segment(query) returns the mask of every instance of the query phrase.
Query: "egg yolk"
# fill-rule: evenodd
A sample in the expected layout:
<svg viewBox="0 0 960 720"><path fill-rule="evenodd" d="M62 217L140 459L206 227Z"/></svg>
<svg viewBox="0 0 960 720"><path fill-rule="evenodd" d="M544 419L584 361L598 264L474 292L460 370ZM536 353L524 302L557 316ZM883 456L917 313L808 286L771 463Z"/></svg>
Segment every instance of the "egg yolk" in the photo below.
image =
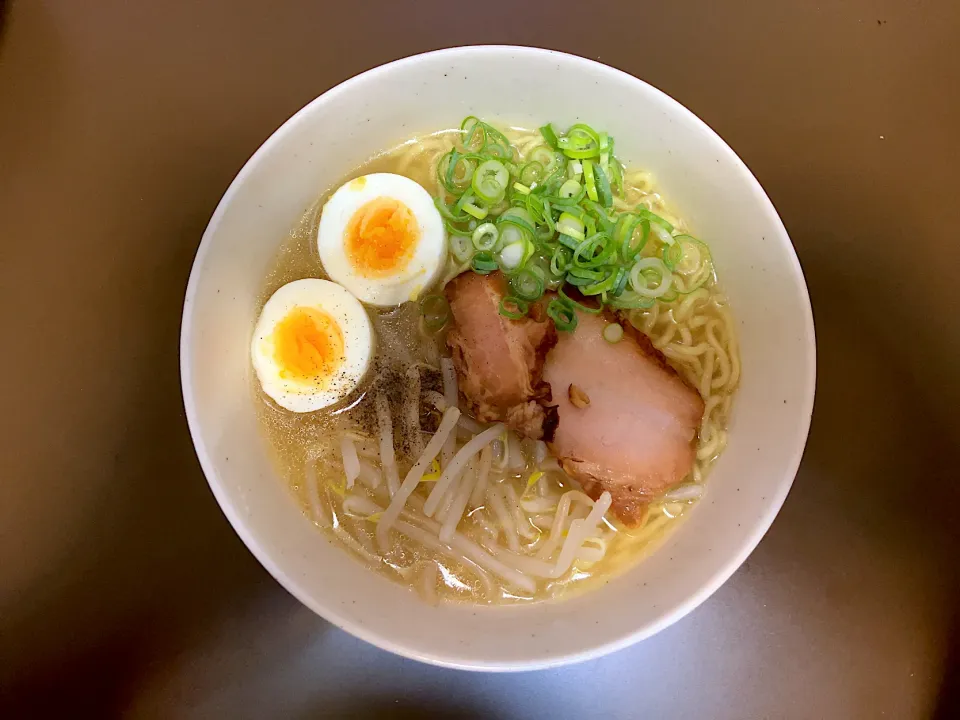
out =
<svg viewBox="0 0 960 720"><path fill-rule="evenodd" d="M330 381L345 360L343 333L338 323L327 313L316 308L298 306L289 312L275 327L273 334L274 356L282 378L324 386Z"/></svg>
<svg viewBox="0 0 960 720"><path fill-rule="evenodd" d="M388 197L378 197L368 202L357 210L346 227L346 253L356 271L366 277L383 277L402 269L412 258L421 232L415 217L409 208L398 200Z"/></svg>

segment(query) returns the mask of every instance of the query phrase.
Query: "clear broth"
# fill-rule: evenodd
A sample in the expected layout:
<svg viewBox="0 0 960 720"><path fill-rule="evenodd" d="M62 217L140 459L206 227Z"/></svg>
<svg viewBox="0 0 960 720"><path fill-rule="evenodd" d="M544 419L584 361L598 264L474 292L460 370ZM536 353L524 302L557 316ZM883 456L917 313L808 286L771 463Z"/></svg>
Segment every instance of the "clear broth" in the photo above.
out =
<svg viewBox="0 0 960 720"><path fill-rule="evenodd" d="M431 337L422 330L418 304L410 302L388 312L368 310L378 339L374 368L360 388L333 409L300 415L279 408L256 386L259 417L279 472L307 514L328 535L369 566L418 591L429 601L460 600L486 604L545 600L585 588L614 576L649 554L674 528L695 499L662 499L653 503L641 527L629 530L606 518L600 526L604 552L599 562L577 561L568 573L557 580L538 580L535 592L521 591L494 577L492 583L469 562L461 562L396 533L398 541L383 551L376 545L374 521L344 510L340 440L344 431L375 440L378 434L373 398L382 391L391 398L396 453L401 478L413 462L403 420L402 400L410 391L407 368L421 366L424 389L442 390L433 372L444 350L443 335ZM633 311L631 322L650 337L681 375L705 397L706 409L699 433L697 463L687 482L698 487L726 442L726 430L733 394L739 380L739 360L734 324L725 298L714 278L699 291L645 311ZM316 249L316 231L322 207L333 188L322 194L284 239L263 287L259 307L282 285L301 278L326 277ZM373 172L392 172L410 177L436 196L436 159L452 145L456 131L444 131L417 137L368 161L343 178L342 183ZM561 472L550 472L530 490L526 482L535 468L532 443L523 443L525 466L501 473L504 497L553 497L577 486ZM674 215L655 191L649 173L627 169L625 199L629 205L643 204L684 230L683 222ZM466 515L457 530L484 546L495 541L496 521L490 509L482 505ZM525 541L534 551L547 535L543 519L528 513ZM539 134L514 128L506 133L522 155L539 145ZM708 359L684 351L703 343L713 348ZM422 495L415 494L410 502L423 504ZM588 508L573 510L583 518ZM420 412L428 426L430 413ZM696 293L695 302L683 303Z"/></svg>

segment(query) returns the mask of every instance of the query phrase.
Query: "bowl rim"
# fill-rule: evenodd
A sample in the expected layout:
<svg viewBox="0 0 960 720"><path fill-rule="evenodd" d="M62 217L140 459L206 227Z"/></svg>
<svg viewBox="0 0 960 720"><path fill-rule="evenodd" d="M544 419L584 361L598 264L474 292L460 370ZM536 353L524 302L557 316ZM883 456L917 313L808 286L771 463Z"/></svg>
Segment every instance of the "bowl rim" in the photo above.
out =
<svg viewBox="0 0 960 720"><path fill-rule="evenodd" d="M680 102L644 80L609 65L571 53L524 45L484 44L450 47L403 57L356 74L320 94L284 121L249 157L222 196L205 229L196 252L185 291L179 347L182 398L190 434L203 473L218 504L244 545L276 580L299 601L327 621L370 644L403 657L446 668L489 672L538 670L573 664L611 654L652 636L686 616L716 592L745 562L773 523L793 485L806 446L814 405L816 385L816 337L808 287L799 258L776 208L748 166L715 130ZM808 359L803 402L797 410L801 419L792 454L779 475L790 480L779 482L776 493L769 493L766 508L735 553L727 559L682 602L659 614L656 619L626 632L614 640L589 645L577 651L554 654L545 650L538 659L504 661L478 659L457 651L428 652L412 649L341 615L335 607L322 606L276 563L271 555L259 544L221 487L220 475L202 438L193 389L193 377L189 358L193 335L191 306L199 285L201 270L216 230L236 194L257 165L301 121L334 96L347 92L355 85L429 58L475 53L506 53L531 56L544 55L559 57L591 67L596 73L619 76L625 81L645 87L675 113L683 115L704 131L743 173L757 198L764 204L785 240L789 262L800 281L804 344Z"/></svg>

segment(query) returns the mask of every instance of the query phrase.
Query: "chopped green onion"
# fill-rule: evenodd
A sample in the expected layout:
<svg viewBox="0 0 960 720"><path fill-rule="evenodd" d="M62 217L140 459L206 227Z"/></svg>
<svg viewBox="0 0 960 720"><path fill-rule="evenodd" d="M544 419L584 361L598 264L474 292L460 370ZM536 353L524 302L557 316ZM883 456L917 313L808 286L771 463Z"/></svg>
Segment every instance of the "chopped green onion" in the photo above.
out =
<svg viewBox="0 0 960 720"><path fill-rule="evenodd" d="M614 197L624 197L624 168L614 153L614 138L579 122L562 135L550 123L539 129L545 143L520 154L503 133L473 115L461 123L459 144L440 157L435 168L440 195L434 199L448 234L451 259L484 275L500 267L512 289L502 305L507 317L520 316L549 289L559 294L548 305L548 314L562 331L576 328L578 311L597 313L605 307L617 309L643 309L674 301L714 278L709 248L697 239L677 232L669 221L644 206L626 212L614 211ZM564 290L576 287L578 299L593 298L589 306L571 298ZM654 247L647 250L652 235Z"/></svg>
<svg viewBox="0 0 960 720"><path fill-rule="evenodd" d="M610 292L615 297L622 295L629 280L629 273L622 267L618 267L616 278L613 288Z"/></svg>
<svg viewBox="0 0 960 720"><path fill-rule="evenodd" d="M463 120L460 128L461 132L461 143L465 148L478 150L482 149L486 142L486 134L484 130L484 125L476 116L469 116Z"/></svg>
<svg viewBox="0 0 960 720"><path fill-rule="evenodd" d="M498 227L500 230L500 240L497 247L500 248L513 244L517 242L521 242L528 236L527 232L516 225L511 223L506 223L500 224L498 220Z"/></svg>
<svg viewBox="0 0 960 720"><path fill-rule="evenodd" d="M659 225L669 233L672 233L675 229L673 225L663 218L642 206L638 206L637 209L638 214Z"/></svg>
<svg viewBox="0 0 960 720"><path fill-rule="evenodd" d="M452 234L449 242L451 250L458 263L463 263L471 259L475 249L470 237L464 235Z"/></svg>
<svg viewBox="0 0 960 720"><path fill-rule="evenodd" d="M477 205L471 200L462 204L461 209L468 214L478 220L482 220L487 217L489 211L487 207Z"/></svg>
<svg viewBox="0 0 960 720"><path fill-rule="evenodd" d="M603 231L612 234L615 224L615 220L608 215L605 208L599 204L588 199L582 201L582 205L586 213L586 217L593 218Z"/></svg>
<svg viewBox="0 0 960 720"><path fill-rule="evenodd" d="M498 160L486 160L477 167L472 176L471 186L476 194L483 200L491 205L499 203L503 198L509 178L509 173L503 163Z"/></svg>
<svg viewBox="0 0 960 720"><path fill-rule="evenodd" d="M552 201L554 209L562 214L566 213L582 221L586 217L586 213L578 204L574 203L569 200L556 199Z"/></svg>
<svg viewBox="0 0 960 720"><path fill-rule="evenodd" d="M547 314L554 322L557 329L561 331L570 332L574 330L579 322L575 311L573 307L560 299L554 298L548 305L546 310Z"/></svg>
<svg viewBox="0 0 960 720"><path fill-rule="evenodd" d="M641 296L631 290L626 290L618 297L614 297L609 300L609 305L617 309L643 309L653 307L657 301L653 298Z"/></svg>
<svg viewBox="0 0 960 720"><path fill-rule="evenodd" d="M420 301L420 307L425 326L429 333L435 332L441 329L448 321L450 317L450 308L446 298L441 295L428 295Z"/></svg>
<svg viewBox="0 0 960 720"><path fill-rule="evenodd" d="M649 229L649 221L642 219L638 216L631 213L624 213L618 219L614 232L614 238L619 248L621 259L626 262L632 262L638 257L646 242ZM643 231L638 236L636 231L639 227Z"/></svg>
<svg viewBox="0 0 960 720"><path fill-rule="evenodd" d="M528 303L521 299L513 296L506 296L500 302L499 309L499 313L507 318L517 320L525 317L529 309Z"/></svg>
<svg viewBox="0 0 960 720"><path fill-rule="evenodd" d="M683 255L681 260L677 264L674 279L674 285L678 293L685 294L697 289L703 285L713 274L713 265L710 251L707 245L701 241L688 235L679 235L675 237L677 247L681 247Z"/></svg>
<svg viewBox="0 0 960 720"><path fill-rule="evenodd" d="M500 267L507 273L512 272L524 264L532 252L532 244L524 238L503 246L498 255L499 263Z"/></svg>
<svg viewBox="0 0 960 720"><path fill-rule="evenodd" d="M519 170L518 177L521 183L531 187L535 186L539 181L543 179L545 172L544 166L540 163L536 161L532 161L527 163Z"/></svg>
<svg viewBox="0 0 960 720"><path fill-rule="evenodd" d="M558 166L558 168L541 182L538 186L545 197L553 197L566 178L562 166Z"/></svg>
<svg viewBox="0 0 960 720"><path fill-rule="evenodd" d="M445 228L451 236L463 236L469 239L477 224L477 220L471 219L466 223L466 227L459 227L458 224L444 218L443 222Z"/></svg>
<svg viewBox="0 0 960 720"><path fill-rule="evenodd" d="M513 225L531 237L535 235L536 231L533 220L529 213L525 208L519 207L511 207L500 216L497 221L498 225L508 224Z"/></svg>
<svg viewBox="0 0 960 720"><path fill-rule="evenodd" d="M494 127L486 123L482 123L487 138L493 138L493 142L506 147L511 148L511 154L512 152L512 147L510 142L506 136Z"/></svg>
<svg viewBox="0 0 960 720"><path fill-rule="evenodd" d="M472 156L465 155L454 149L442 157L437 167L437 174L438 182L449 192L453 194L460 192L470 184L475 167L475 162Z"/></svg>
<svg viewBox="0 0 960 720"><path fill-rule="evenodd" d="M604 273L602 271L586 269L578 267L571 267L568 272L568 277L573 278L580 278L592 282L600 279L604 277Z"/></svg>
<svg viewBox="0 0 960 720"><path fill-rule="evenodd" d="M665 246L662 252L662 259L665 265L670 271L674 271L679 263L683 258L683 249L680 243Z"/></svg>
<svg viewBox="0 0 960 720"><path fill-rule="evenodd" d="M611 323L606 326L602 332L603 339L612 344L618 343L623 338L624 332L623 327L617 323Z"/></svg>
<svg viewBox="0 0 960 720"><path fill-rule="evenodd" d="M509 282L511 287L516 295L520 298L527 301L537 301L543 294L545 289L543 277L539 268L531 267L523 267L515 274L510 277Z"/></svg>
<svg viewBox="0 0 960 720"><path fill-rule="evenodd" d="M554 274L548 269L545 275L545 291L556 291L562 285L565 280L563 275Z"/></svg>
<svg viewBox="0 0 960 720"><path fill-rule="evenodd" d="M586 296L592 296L604 293L611 292L617 283L618 275L617 270L611 270L602 280L586 285L580 287L580 292Z"/></svg>
<svg viewBox="0 0 960 720"><path fill-rule="evenodd" d="M622 195L624 187L623 184L623 167L619 161L614 157L608 165L612 190L616 195Z"/></svg>
<svg viewBox="0 0 960 720"><path fill-rule="evenodd" d="M590 126L584 123L577 123L572 125L567 135L572 135L574 131L585 133L592 137L595 143L599 145L599 134Z"/></svg>
<svg viewBox="0 0 960 720"><path fill-rule="evenodd" d="M440 198L435 198L434 203L443 218L455 222L465 222L470 219L466 214L461 211L457 204L455 204L453 210Z"/></svg>
<svg viewBox="0 0 960 720"><path fill-rule="evenodd" d="M491 251L496 246L500 236L497 226L488 222L477 227L472 236L472 243L475 249L479 251Z"/></svg>
<svg viewBox="0 0 960 720"><path fill-rule="evenodd" d="M576 124L570 128L566 136L558 138L558 147L568 157L576 159L582 159L596 157L599 153L599 137L593 129L583 124Z"/></svg>
<svg viewBox="0 0 960 720"><path fill-rule="evenodd" d="M564 277L564 282L568 284L579 288L580 286L589 284L593 282L592 280L584 278L569 273Z"/></svg>
<svg viewBox="0 0 960 720"><path fill-rule="evenodd" d="M557 193L559 198L572 200L575 202L582 199L584 192L581 183L575 179L569 179L561 185Z"/></svg>
<svg viewBox="0 0 960 720"><path fill-rule="evenodd" d="M455 216L463 218L470 219L463 207L467 204L473 204L476 197L472 190L466 190L454 204L452 212Z"/></svg>
<svg viewBox="0 0 960 720"><path fill-rule="evenodd" d="M630 273L630 282L635 292L643 296L654 298L664 295L670 288L673 277L660 258L651 257L642 258L635 263ZM651 282L659 283L651 288ZM652 271L646 273L643 271Z"/></svg>
<svg viewBox="0 0 960 720"><path fill-rule="evenodd" d="M585 232L585 236L590 237L597 233L597 224L595 219L591 214L584 213L583 218ZM587 203L591 201L585 199L581 202Z"/></svg>
<svg viewBox="0 0 960 720"><path fill-rule="evenodd" d="M656 223L651 223L650 230L654 236L662 245L671 246L675 244L675 241L672 235L663 227Z"/></svg>
<svg viewBox="0 0 960 720"><path fill-rule="evenodd" d="M690 235L680 235L675 237L677 247L681 249L682 257L676 264L676 271L687 276L696 273L705 263L710 261L710 252L706 245Z"/></svg>
<svg viewBox="0 0 960 720"><path fill-rule="evenodd" d="M550 270L551 274L562 277L570 267L572 260L572 253L569 248L562 246L558 246L553 252L550 263Z"/></svg>
<svg viewBox="0 0 960 720"><path fill-rule="evenodd" d="M553 173L561 163L561 159L553 152L547 148L541 146L534 149L530 154L530 160L538 164L542 167L544 176L547 176Z"/></svg>
<svg viewBox="0 0 960 720"><path fill-rule="evenodd" d="M592 285L605 278L604 272L587 270L575 267L571 267L568 271L566 277L566 282L579 288Z"/></svg>
<svg viewBox="0 0 960 720"><path fill-rule="evenodd" d="M607 233L599 232L588 238L578 245L574 253L573 262L575 266L583 268L596 267L607 263L615 254L617 249Z"/></svg>
<svg viewBox="0 0 960 720"><path fill-rule="evenodd" d="M592 314L599 314L603 307L593 307L585 305L569 297L564 291L563 286L558 290L558 294L563 301L575 309Z"/></svg>
<svg viewBox="0 0 960 720"><path fill-rule="evenodd" d="M531 222L535 227L546 223L546 215L547 201L542 198L539 194L532 194L533 188L528 188L529 192L525 193L523 198L514 198L514 206L525 209L530 218Z"/></svg>
<svg viewBox="0 0 960 720"><path fill-rule="evenodd" d="M583 166L584 182L587 196L594 202L598 201L598 193L593 163L593 161L584 159Z"/></svg>
<svg viewBox="0 0 960 720"><path fill-rule="evenodd" d="M482 251L475 254L472 261L472 269L479 274L486 275L496 270L498 266L492 255L489 251Z"/></svg>
<svg viewBox="0 0 960 720"><path fill-rule="evenodd" d="M549 200L542 200L543 206L543 226L538 228L537 237L544 241L548 241L552 239L556 229L555 223L552 216L552 208ZM528 197L528 210L533 201L538 197L532 195Z"/></svg>
<svg viewBox="0 0 960 720"><path fill-rule="evenodd" d="M610 184L605 170L602 166L598 165L594 170L598 198L600 203L604 208L612 208L613 200Z"/></svg>
<svg viewBox="0 0 960 720"><path fill-rule="evenodd" d="M512 149L508 144L504 145L497 143L488 143L484 148L484 152L489 155L492 155L502 161L503 161L505 166L508 162L512 160L513 154Z"/></svg>
<svg viewBox="0 0 960 720"><path fill-rule="evenodd" d="M556 133L551 124L549 123L539 128L539 130L544 139L551 148L558 149L558 138Z"/></svg>
<svg viewBox="0 0 960 720"><path fill-rule="evenodd" d="M578 218L568 212L562 212L557 223L557 229L562 235L566 235L579 241L585 240L584 229L584 223Z"/></svg>

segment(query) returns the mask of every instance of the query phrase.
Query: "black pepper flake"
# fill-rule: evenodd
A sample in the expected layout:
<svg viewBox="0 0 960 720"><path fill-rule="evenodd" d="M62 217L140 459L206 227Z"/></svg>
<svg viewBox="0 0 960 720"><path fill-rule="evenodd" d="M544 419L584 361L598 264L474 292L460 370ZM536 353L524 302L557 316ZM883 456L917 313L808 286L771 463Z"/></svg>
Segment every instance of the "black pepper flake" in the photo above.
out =
<svg viewBox="0 0 960 720"><path fill-rule="evenodd" d="M394 446L400 462L404 456L413 461L413 440L407 431L404 400L408 395L408 380L406 373L410 365L377 357L371 372L372 378L363 398L350 412L350 418L362 433L375 438L379 436L379 425L376 409L376 397L381 393L388 398L393 423ZM435 432L439 424L440 415L430 404L420 402L420 419L421 429L427 432ZM442 378L439 372L420 367L421 393L428 390L442 392Z"/></svg>

